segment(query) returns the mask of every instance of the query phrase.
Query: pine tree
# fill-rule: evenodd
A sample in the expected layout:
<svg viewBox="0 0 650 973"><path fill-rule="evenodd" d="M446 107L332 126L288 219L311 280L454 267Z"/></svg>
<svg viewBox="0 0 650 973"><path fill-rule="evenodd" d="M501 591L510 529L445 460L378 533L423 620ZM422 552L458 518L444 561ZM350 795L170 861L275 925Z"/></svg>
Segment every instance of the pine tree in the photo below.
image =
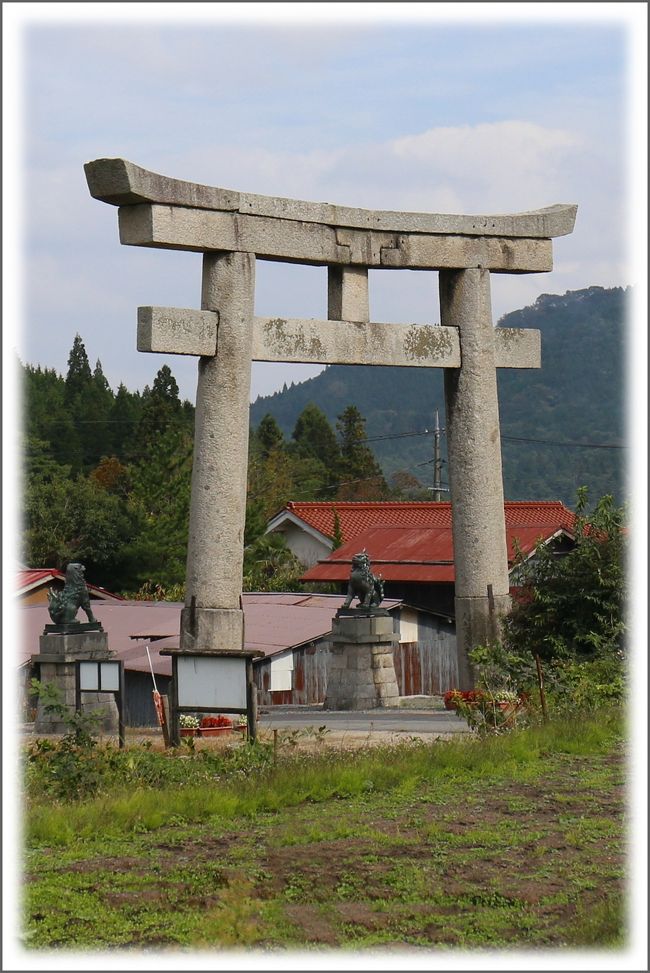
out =
<svg viewBox="0 0 650 973"><path fill-rule="evenodd" d="M334 509L333 533L332 534L333 550L336 550L342 546L344 542L341 527L339 515L336 509Z"/></svg>
<svg viewBox="0 0 650 973"><path fill-rule="evenodd" d="M292 438L299 456L314 458L322 464L326 472L325 481L323 485L323 493L325 497L337 480L341 457L339 446L335 434L324 412L311 401L297 418L293 433Z"/></svg>
<svg viewBox="0 0 650 973"><path fill-rule="evenodd" d="M366 436L365 427L365 420L355 405L349 405L337 419L337 430L339 435L341 458L339 469L340 486L337 495L338 499L358 500L379 499L390 495L380 467L370 449L365 443Z"/></svg>
<svg viewBox="0 0 650 973"><path fill-rule="evenodd" d="M128 391L125 385L121 383L114 398L110 416L110 422L113 432L113 451L120 460L127 460L135 456L138 451L136 434L142 413L142 396L138 393L132 393Z"/></svg>
<svg viewBox="0 0 650 973"><path fill-rule="evenodd" d="M65 382L65 397L67 403L72 403L91 383L92 375L86 350L80 335L76 333L68 361L68 370Z"/></svg>
<svg viewBox="0 0 650 973"><path fill-rule="evenodd" d="M76 419L83 452L84 469L94 468L103 456L110 456L113 451L113 430L110 421L114 397L102 369L101 363L98 359L90 382L84 386L72 404L72 408Z"/></svg>
<svg viewBox="0 0 650 973"><path fill-rule="evenodd" d="M179 388L169 366L164 365L157 373L151 389L146 385L142 398L142 411L138 431L139 448L145 450L172 426L177 427L183 424L184 416L183 408L179 396Z"/></svg>
<svg viewBox="0 0 650 973"><path fill-rule="evenodd" d="M261 454L263 458L267 458L273 449L280 448L284 445L284 439L283 434L275 418L268 412L260 422L257 431L257 437L261 450Z"/></svg>

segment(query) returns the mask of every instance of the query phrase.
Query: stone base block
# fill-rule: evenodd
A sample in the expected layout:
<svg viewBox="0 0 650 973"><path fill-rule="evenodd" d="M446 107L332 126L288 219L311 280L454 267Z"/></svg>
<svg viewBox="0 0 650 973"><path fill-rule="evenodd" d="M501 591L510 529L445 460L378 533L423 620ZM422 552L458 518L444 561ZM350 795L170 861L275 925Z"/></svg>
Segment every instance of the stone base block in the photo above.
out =
<svg viewBox="0 0 650 973"><path fill-rule="evenodd" d="M47 633L40 636L39 641L39 651L42 656L68 661L75 659L86 660L94 659L109 658L111 654L108 647L108 634L103 631L86 631L78 634L60 633ZM38 662L38 655L34 659Z"/></svg>
<svg viewBox="0 0 650 973"><path fill-rule="evenodd" d="M342 617L333 619L332 641L326 698L323 705L325 710L364 710L398 705L399 695L393 660L393 650L399 637L393 632L393 619L389 617Z"/></svg>
<svg viewBox="0 0 650 973"><path fill-rule="evenodd" d="M231 651L242 652L244 645L244 618L243 611L239 609L217 609L184 607L181 614L180 649L193 652L210 651L226 652Z"/></svg>

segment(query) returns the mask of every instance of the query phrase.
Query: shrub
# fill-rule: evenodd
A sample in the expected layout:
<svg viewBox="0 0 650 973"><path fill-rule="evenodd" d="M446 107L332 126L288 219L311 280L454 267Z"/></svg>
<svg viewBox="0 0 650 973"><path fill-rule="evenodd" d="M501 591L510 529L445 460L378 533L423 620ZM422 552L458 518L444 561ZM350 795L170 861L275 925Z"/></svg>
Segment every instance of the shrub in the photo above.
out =
<svg viewBox="0 0 650 973"><path fill-rule="evenodd" d="M615 655L624 652L626 627L624 619L627 591L625 564L626 533L624 527L624 508L615 508L611 495L601 498L592 512L587 516L587 490L583 487L578 493L576 506L575 547L561 556L548 544L538 544L535 556L526 560L520 556L513 572L520 593L504 623L504 645L506 650L518 656L537 656L546 661L555 658L591 658L608 653Z"/></svg>

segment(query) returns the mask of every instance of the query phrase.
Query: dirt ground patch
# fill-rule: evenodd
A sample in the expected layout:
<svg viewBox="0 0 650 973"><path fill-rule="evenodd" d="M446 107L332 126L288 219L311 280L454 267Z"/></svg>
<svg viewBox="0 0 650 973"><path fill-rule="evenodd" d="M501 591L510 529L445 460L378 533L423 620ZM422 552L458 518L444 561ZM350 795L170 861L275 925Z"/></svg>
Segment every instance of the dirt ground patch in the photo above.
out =
<svg viewBox="0 0 650 973"><path fill-rule="evenodd" d="M456 788L423 783L410 793L394 792L301 805L231 825L215 821L197 825L180 824L136 834L115 853L87 845L62 861L47 849L34 849L28 860L28 930L32 944L114 948L128 942L144 947L206 944L270 948L361 948L532 947L588 944L595 937L615 936L625 882L623 756L576 758L567 755L550 758L542 780L475 780Z"/></svg>

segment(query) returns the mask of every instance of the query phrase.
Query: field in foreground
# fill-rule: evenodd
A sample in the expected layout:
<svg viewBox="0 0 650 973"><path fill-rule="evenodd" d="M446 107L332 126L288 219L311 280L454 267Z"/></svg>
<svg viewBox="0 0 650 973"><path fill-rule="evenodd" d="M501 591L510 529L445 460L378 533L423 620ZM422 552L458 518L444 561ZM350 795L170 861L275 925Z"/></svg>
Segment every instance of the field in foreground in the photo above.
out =
<svg viewBox="0 0 650 973"><path fill-rule="evenodd" d="M254 949L469 948L621 947L624 943L625 815L624 760L620 738L600 725L593 733L581 724L548 733L543 727L488 741L406 745L354 754L330 753L281 757L276 767L222 776L210 783L155 792L142 783L125 794L106 794L88 802L56 805L36 801L28 808L24 903L24 944L29 948ZM104 826L92 826L94 813Z"/></svg>

